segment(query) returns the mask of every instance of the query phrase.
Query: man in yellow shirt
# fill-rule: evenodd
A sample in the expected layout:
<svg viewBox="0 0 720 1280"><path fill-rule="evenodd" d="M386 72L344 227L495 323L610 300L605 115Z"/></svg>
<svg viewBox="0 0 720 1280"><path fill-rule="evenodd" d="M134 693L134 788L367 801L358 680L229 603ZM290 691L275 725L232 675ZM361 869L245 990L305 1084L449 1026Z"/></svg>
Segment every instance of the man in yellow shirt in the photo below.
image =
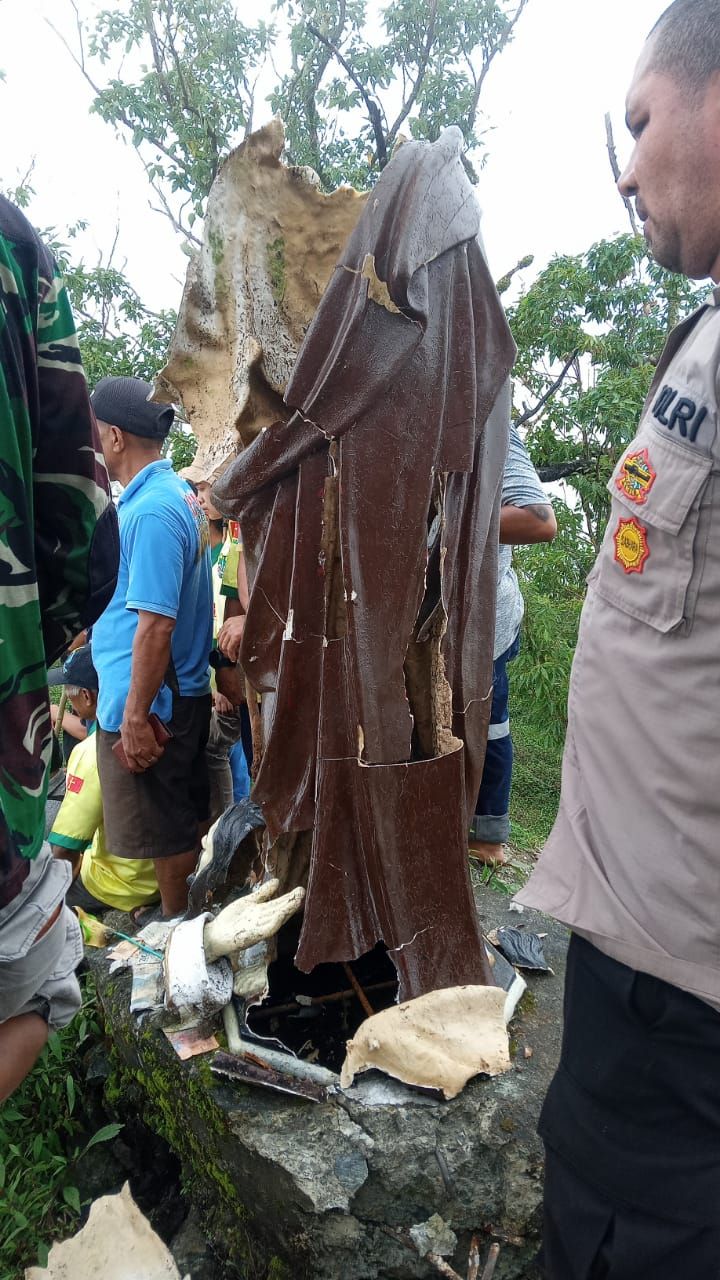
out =
<svg viewBox="0 0 720 1280"><path fill-rule="evenodd" d="M66 793L48 838L54 856L71 862L75 878L67 893L66 904L94 912L112 908L129 911L157 900L159 893L152 860L119 858L111 855L105 846L102 798L97 766L95 723L98 689L98 677L92 662L90 645L86 644L69 655L62 669L61 683L66 686L68 700L75 714L88 725L88 736L72 750L67 766Z"/></svg>

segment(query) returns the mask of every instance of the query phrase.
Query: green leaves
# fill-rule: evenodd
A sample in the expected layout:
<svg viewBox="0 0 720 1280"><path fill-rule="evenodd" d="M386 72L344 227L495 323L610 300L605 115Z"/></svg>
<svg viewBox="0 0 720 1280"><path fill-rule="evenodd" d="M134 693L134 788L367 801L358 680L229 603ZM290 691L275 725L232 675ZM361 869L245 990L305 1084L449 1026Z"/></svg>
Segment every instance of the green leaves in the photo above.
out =
<svg viewBox="0 0 720 1280"><path fill-rule="evenodd" d="M113 70L104 80L94 72L94 112L131 138L157 191L186 196L179 213L172 214L177 226L192 238L189 212L199 217L223 156L253 128L256 117L267 118L267 103L286 120L289 154L294 163L312 165L328 190L344 182L366 190L375 180L399 134L434 139L449 122L460 125L470 151L482 147L482 135L475 126L486 71L511 38L527 0L398 0L381 11L379 30L367 20L365 0L278 0L272 10L278 21L243 23L232 0L155 0L126 0L116 8L100 11L84 35L88 59ZM285 64L290 53L290 68L278 78L274 66Z"/></svg>
<svg viewBox="0 0 720 1280"><path fill-rule="evenodd" d="M65 1202L78 1216L81 1212L80 1197L77 1187L67 1185L63 1189L62 1195Z"/></svg>
<svg viewBox="0 0 720 1280"><path fill-rule="evenodd" d="M129 0L122 7L99 12L88 35L88 52L102 64L121 62L129 55L137 73L111 76L103 86L98 85L93 108L107 122L126 131L153 171L151 180L188 195L191 208L199 215L224 153L250 128L255 104L255 84L275 40L274 26L262 21L250 27L241 21L229 0L155 0L151 6L142 0Z"/></svg>
<svg viewBox="0 0 720 1280"><path fill-rule="evenodd" d="M165 355L176 321L175 313L170 311L156 313L147 308L121 270L112 264L112 251L108 260L88 268L83 261L73 261L69 247L55 238L52 247L61 266L75 316L78 335L86 375L91 389L103 376L133 376L152 382L165 360Z"/></svg>
<svg viewBox="0 0 720 1280"><path fill-rule="evenodd" d="M85 1078L84 1051L97 1040L99 1029L95 1013L94 998L86 986L83 1011L72 1025L59 1033L53 1033L34 1070L0 1111L0 1276L9 1278L21 1274L24 1266L36 1261L42 1266L46 1265L49 1242L54 1238L67 1236L75 1229L83 1204L77 1184L77 1165L85 1153L95 1144L112 1140L122 1128L111 1123L95 1132L84 1107L83 1090L77 1083ZM78 1022L84 1023L85 1036L78 1036Z"/></svg>
<svg viewBox="0 0 720 1280"><path fill-rule="evenodd" d="M527 422L528 444L536 466L575 465L575 474L568 477L570 503L578 502L590 546L598 548L610 510L606 484L620 452L633 436L654 369L670 329L697 304L699 291L691 282L663 271L650 259L644 239L627 235L594 244L584 255L555 257L510 310L510 320L519 350L516 372L516 403L531 410L548 394L564 363L577 352L560 386Z"/></svg>
<svg viewBox="0 0 720 1280"><path fill-rule="evenodd" d="M382 29L374 43L368 39L364 4L344 5L335 0L279 0L278 9L289 19L293 67L271 93L270 101L287 121L289 150L293 161L313 166L328 190L344 181L364 190L373 184L399 135L435 140L448 124L457 124L463 132L469 153L482 147L482 136L476 126L483 82L490 64L512 38L516 21L528 0L515 4L502 0L469 3L464 0L398 0L381 11ZM312 26L324 40L314 36Z"/></svg>
<svg viewBox="0 0 720 1280"><path fill-rule="evenodd" d="M122 1131L123 1125L116 1123L109 1123L97 1131L90 1139L83 1150L82 1155L95 1145L109 1141L115 1138Z"/></svg>

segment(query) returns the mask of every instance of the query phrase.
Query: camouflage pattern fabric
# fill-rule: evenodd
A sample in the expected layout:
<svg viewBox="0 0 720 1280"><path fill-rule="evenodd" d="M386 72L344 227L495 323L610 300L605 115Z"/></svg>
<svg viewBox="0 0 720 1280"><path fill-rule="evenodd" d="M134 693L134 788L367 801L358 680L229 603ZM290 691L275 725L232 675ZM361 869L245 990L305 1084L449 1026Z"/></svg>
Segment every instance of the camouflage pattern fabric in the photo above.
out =
<svg viewBox="0 0 720 1280"><path fill-rule="evenodd" d="M47 666L61 655L75 635L98 618L111 597L117 573L118 553L117 521L87 389L69 302L53 258L21 213L0 196L0 910L16 897L42 844L52 734L47 685Z"/></svg>

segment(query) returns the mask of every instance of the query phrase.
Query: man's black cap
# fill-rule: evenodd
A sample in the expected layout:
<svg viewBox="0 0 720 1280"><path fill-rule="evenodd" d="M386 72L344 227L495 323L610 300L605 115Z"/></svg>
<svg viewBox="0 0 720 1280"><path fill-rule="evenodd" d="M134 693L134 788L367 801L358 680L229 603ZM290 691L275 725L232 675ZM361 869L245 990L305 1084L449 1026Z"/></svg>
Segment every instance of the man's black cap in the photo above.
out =
<svg viewBox="0 0 720 1280"><path fill-rule="evenodd" d="M123 377L105 377L98 382L90 398L96 418L133 435L150 439L165 440L175 420L173 406L151 403L149 397L153 391L152 385L137 378Z"/></svg>
<svg viewBox="0 0 720 1280"><path fill-rule="evenodd" d="M52 686L72 686L97 692L99 688L98 676L92 660L91 644L86 644L71 652L60 667L52 668L48 673L48 684Z"/></svg>

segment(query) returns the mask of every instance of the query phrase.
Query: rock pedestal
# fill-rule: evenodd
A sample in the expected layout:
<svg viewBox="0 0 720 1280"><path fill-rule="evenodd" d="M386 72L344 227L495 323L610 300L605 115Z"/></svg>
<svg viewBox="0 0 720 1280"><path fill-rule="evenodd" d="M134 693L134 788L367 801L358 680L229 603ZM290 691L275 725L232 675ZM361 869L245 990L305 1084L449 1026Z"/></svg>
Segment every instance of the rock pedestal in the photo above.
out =
<svg viewBox="0 0 720 1280"><path fill-rule="evenodd" d="M494 1080L475 1079L453 1102L436 1101L374 1072L360 1079L352 1089L320 1105L221 1080L211 1073L209 1057L180 1062L160 1029L138 1026L129 1011L129 976L110 977L104 951L90 957L117 1063L107 1098L117 1110L140 1107L148 1124L160 1131L181 1158L188 1192L214 1245L241 1280L375 1280L407 1280L438 1275L434 1267L418 1255L410 1230L437 1214L451 1227L459 1243L449 1262L465 1276L471 1236L478 1234L483 1258L494 1239L502 1244L495 1280L534 1280L542 1190L542 1148L535 1130L539 1109L559 1054L566 931L532 912L509 914L509 898L486 889L478 891L478 906L485 930L509 923L548 933L545 953L556 974L530 977L527 992L511 1025L514 1070Z"/></svg>

